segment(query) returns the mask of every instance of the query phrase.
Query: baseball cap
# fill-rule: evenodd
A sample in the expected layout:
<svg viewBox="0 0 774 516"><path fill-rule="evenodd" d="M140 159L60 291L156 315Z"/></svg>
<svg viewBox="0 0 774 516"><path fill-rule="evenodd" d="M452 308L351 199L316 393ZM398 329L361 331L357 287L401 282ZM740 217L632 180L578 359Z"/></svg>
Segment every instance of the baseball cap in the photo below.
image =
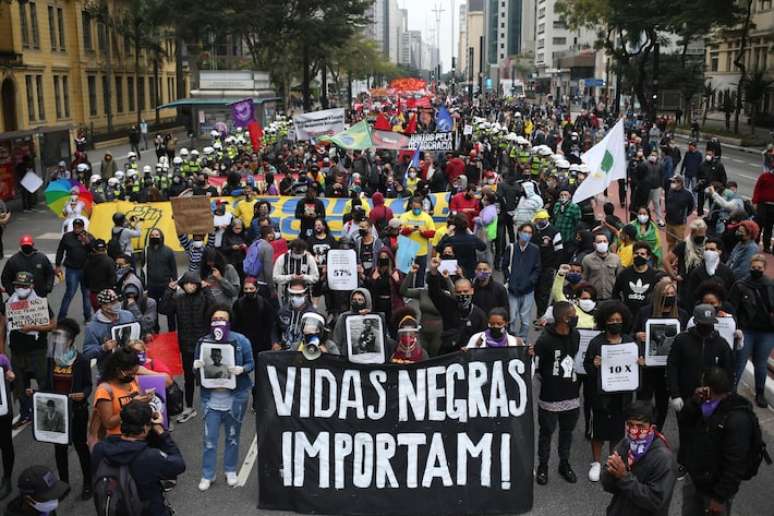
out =
<svg viewBox="0 0 774 516"><path fill-rule="evenodd" d="M694 309L693 317L696 324L713 324L717 323L716 310L712 305L706 304L698 304Z"/></svg>
<svg viewBox="0 0 774 516"><path fill-rule="evenodd" d="M119 298L115 291L111 289L104 289L98 293L97 298L97 303L100 305L113 303L119 300Z"/></svg>
<svg viewBox="0 0 774 516"><path fill-rule="evenodd" d="M17 482L17 486L21 494L32 496L36 502L44 502L62 498L70 489L66 483L58 479L54 473L47 467L40 465L35 465L26 469L21 473Z"/></svg>
<svg viewBox="0 0 774 516"><path fill-rule="evenodd" d="M547 210L542 209L537 211L533 217L533 222L534 220L543 219L548 219L549 215Z"/></svg>
<svg viewBox="0 0 774 516"><path fill-rule="evenodd" d="M102 251L106 250L106 242L102 239L98 239L94 241L93 248L96 251Z"/></svg>
<svg viewBox="0 0 774 516"><path fill-rule="evenodd" d="M19 245L22 246L28 245L30 246L34 246L34 241L31 235L24 235L20 238Z"/></svg>

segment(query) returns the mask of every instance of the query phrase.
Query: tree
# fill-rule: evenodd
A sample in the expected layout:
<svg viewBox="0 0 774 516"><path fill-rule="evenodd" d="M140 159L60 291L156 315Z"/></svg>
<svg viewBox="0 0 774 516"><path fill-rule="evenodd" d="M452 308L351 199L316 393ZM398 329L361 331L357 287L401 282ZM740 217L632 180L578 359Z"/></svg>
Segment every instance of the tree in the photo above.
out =
<svg viewBox="0 0 774 516"><path fill-rule="evenodd" d="M750 31L754 28L754 23L752 23L752 8L753 0L745 0L745 10L741 28L738 32L738 36L740 40L739 48L734 61L735 66L740 70L740 78L737 85L737 90L734 123L734 133L738 135L739 129L739 119L743 104L743 94L747 77L747 69L744 61L747 51Z"/></svg>
<svg viewBox="0 0 774 516"><path fill-rule="evenodd" d="M717 91L717 89L713 87L711 81L709 81L704 84L704 87L702 95L704 99L705 106L703 116L702 125L702 129L706 124L707 117L711 106L711 102Z"/></svg>
<svg viewBox="0 0 774 516"><path fill-rule="evenodd" d="M774 84L774 80L767 78L766 71L762 69L754 70L752 75L744 82L744 91L745 101L750 105L751 119L751 134L755 135L755 127L757 116L759 113L760 107L770 87Z"/></svg>

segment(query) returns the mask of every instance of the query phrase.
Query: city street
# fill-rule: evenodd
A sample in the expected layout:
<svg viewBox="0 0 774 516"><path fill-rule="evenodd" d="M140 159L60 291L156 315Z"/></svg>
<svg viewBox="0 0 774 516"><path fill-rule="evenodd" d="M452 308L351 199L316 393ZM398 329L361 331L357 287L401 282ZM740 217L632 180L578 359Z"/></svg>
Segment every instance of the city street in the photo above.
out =
<svg viewBox="0 0 774 516"><path fill-rule="evenodd" d="M240 488L228 488L221 472L212 488L204 495L196 488L200 477L202 440L202 418L197 417L182 425L176 425L172 435L182 451L187 463L187 472L179 477L177 486L169 495L169 500L177 514L192 516L239 514L288 514L275 511L256 511L257 483L255 471L255 449L250 447L255 437L255 423L253 413L248 413L242 428L241 460L243 465L239 473ZM576 430L572 456L572 463L579 478L578 484L569 485L556 474L555 444L550 466L549 483L546 487L535 486L534 510L530 514L545 516L602 514L611 496L603 492L601 485L590 483L586 477L590 460L590 446L584 441L580 424ZM41 204L34 213L14 214L14 218L5 231L4 240L7 256L16 251L19 237L24 233L31 233L35 239L37 247L53 259L59 237L59 221ZM746 516L771 514L771 487L774 483L774 467L762 467L760 473L753 481L744 483L734 503L734 514ZM31 464L44 464L56 471L53 445L33 442L31 429L27 427L14 437L16 456L15 475ZM79 501L81 486L80 472L75 454L71 448L70 465L73 493L61 504L59 514L68 515L91 514L92 508ZM774 446L774 411L755 409L765 430L768 443ZM666 435L673 447L677 447L677 434L673 414L667 421ZM669 514L680 515L682 483L678 482ZM49 300L54 307L58 307L64 290L63 285L57 285ZM730 179L740 172L753 176L752 167L741 163L729 172ZM77 299L71 304L70 315L81 321L80 304Z"/></svg>

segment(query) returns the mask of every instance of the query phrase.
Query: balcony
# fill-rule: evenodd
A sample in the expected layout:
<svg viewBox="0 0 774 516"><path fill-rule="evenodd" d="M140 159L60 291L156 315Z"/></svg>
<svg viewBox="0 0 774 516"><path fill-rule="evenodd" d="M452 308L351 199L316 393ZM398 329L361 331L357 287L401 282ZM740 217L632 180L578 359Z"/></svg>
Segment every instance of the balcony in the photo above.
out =
<svg viewBox="0 0 774 516"><path fill-rule="evenodd" d="M0 68L13 68L22 66L22 54L17 53L13 51L7 50L0 50Z"/></svg>

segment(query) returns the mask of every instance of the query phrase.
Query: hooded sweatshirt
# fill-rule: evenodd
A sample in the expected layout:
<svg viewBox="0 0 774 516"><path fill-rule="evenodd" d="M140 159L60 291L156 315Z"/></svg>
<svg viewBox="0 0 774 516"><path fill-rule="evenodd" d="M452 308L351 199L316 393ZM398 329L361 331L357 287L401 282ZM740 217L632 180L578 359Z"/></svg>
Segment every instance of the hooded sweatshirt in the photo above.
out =
<svg viewBox="0 0 774 516"><path fill-rule="evenodd" d="M524 196L519 199L514 220L514 224L518 225L532 221L536 212L543 207L543 200L535 191L535 184L529 181L524 181L522 185Z"/></svg>
<svg viewBox="0 0 774 516"><path fill-rule="evenodd" d="M170 514L165 505L162 489L160 484L160 480L173 480L185 471L186 467L185 462L180 451L168 432L164 432L161 436L153 436L153 448L145 440L132 441L124 439L120 436L110 436L96 444L92 452L92 461L96 472L96 467L101 463L103 459L116 466L128 465L130 473L135 482L139 497L143 502L143 516L165 516Z"/></svg>
<svg viewBox="0 0 774 516"><path fill-rule="evenodd" d="M148 242L148 246L146 250L147 276L147 284L150 289L156 287L165 287L173 280L177 278L177 267L173 251L165 244L165 235L159 230L161 240L160 245L156 246L150 245L150 239Z"/></svg>
<svg viewBox="0 0 774 516"><path fill-rule="evenodd" d="M215 302L210 290L199 287L193 294L188 294L182 290L178 291L168 288L160 304L160 312L170 317L176 317L178 337L181 352L192 353L198 340L210 331L210 321L207 317L208 312ZM198 285L202 282L198 273L188 271L184 274L178 284L182 286L187 283L194 283Z"/></svg>
<svg viewBox="0 0 774 516"><path fill-rule="evenodd" d="M375 192L372 197L373 204L374 206L369 215L369 219L376 228L379 233L386 227L388 222L393 218L393 211L388 207L384 205L384 195L380 192Z"/></svg>
<svg viewBox="0 0 774 516"><path fill-rule="evenodd" d="M400 295L400 287L402 276L398 273L399 280L397 282L393 277L393 272L397 270L395 266L394 256L388 248L382 248L374 257L374 266L373 270L379 270L378 260L380 254L386 254L390 262L386 273L381 275L378 279L373 279L373 271L367 275L364 281L364 286L371 294L374 301L375 311L384 313L387 319L390 320L392 312L404 305L403 301Z"/></svg>
<svg viewBox="0 0 774 516"><path fill-rule="evenodd" d="M339 315L336 321L332 339L339 349L342 356L348 357L347 335L346 324L346 319L352 316L359 315L349 310L347 310ZM363 295L365 299L366 307L369 313L373 313L373 304L370 292L365 288L356 288L350 295L350 307L352 298L356 292ZM393 350L386 335L386 324L383 314L377 313L382 320L382 338L385 345L385 359L391 357Z"/></svg>

